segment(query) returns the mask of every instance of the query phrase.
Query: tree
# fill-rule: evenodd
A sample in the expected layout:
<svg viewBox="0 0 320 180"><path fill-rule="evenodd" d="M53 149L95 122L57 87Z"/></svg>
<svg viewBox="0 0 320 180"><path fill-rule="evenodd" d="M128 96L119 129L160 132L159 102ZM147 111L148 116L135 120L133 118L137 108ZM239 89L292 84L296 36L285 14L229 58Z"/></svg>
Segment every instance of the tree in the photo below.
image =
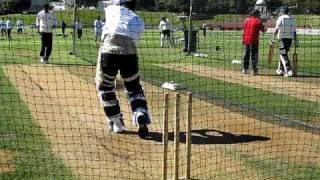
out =
<svg viewBox="0 0 320 180"><path fill-rule="evenodd" d="M87 7L92 6L96 6L99 0L76 0L77 5L80 6L78 5Z"/></svg>
<svg viewBox="0 0 320 180"><path fill-rule="evenodd" d="M157 2L154 0L137 0L137 7L138 9L149 10L154 11L152 10L157 10Z"/></svg>
<svg viewBox="0 0 320 180"><path fill-rule="evenodd" d="M12 13L16 13L21 12L30 8L31 4L31 0L2 0L1 6L0 9L1 12L5 12L7 14Z"/></svg>

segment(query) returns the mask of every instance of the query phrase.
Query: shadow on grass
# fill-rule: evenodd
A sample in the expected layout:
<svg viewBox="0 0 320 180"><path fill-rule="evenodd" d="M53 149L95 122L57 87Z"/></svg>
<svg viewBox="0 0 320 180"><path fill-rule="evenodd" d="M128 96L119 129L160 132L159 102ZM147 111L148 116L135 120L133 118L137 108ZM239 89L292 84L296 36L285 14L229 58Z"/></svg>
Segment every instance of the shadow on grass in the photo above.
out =
<svg viewBox="0 0 320 180"><path fill-rule="evenodd" d="M239 134L234 134L227 132L215 130L206 129L202 129L200 130L194 130L193 129L191 138L192 140L192 144L196 144L200 145L203 144L235 144L252 142L259 141L267 141L271 139L268 137L243 134L237 135ZM162 142L162 133L156 132L150 132L148 138L147 136L146 140L152 140L156 142ZM186 133L184 132L180 132L180 142L182 143L186 143ZM168 136L169 141L174 141L174 133L169 131ZM127 131L122 134L136 135L138 136L136 132L131 131Z"/></svg>

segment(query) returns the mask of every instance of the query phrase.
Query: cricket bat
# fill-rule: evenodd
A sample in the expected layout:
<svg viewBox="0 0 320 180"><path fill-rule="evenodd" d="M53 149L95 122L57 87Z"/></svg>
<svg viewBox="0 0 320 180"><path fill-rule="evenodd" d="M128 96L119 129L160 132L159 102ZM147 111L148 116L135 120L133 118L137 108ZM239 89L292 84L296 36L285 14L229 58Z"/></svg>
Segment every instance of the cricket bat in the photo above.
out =
<svg viewBox="0 0 320 180"><path fill-rule="evenodd" d="M269 45L268 60L268 64L269 66L272 62L274 53L275 44L274 43L270 43Z"/></svg>
<svg viewBox="0 0 320 180"><path fill-rule="evenodd" d="M296 51L297 47L295 43L294 48L294 50L292 58L292 70L293 76L297 77L295 76L297 76L298 62L298 55Z"/></svg>

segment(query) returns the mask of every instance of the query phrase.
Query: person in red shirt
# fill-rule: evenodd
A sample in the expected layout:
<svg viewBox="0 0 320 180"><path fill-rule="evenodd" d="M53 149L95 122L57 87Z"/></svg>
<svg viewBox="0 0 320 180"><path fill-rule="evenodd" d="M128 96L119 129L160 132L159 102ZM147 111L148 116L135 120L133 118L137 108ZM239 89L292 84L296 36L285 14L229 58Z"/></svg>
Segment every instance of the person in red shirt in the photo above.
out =
<svg viewBox="0 0 320 180"><path fill-rule="evenodd" d="M263 24L260 18L260 14L259 10L253 10L248 18L245 19L243 27L243 39L244 49L243 62L243 66L242 73L244 74L248 74L250 56L251 56L252 66L252 74L257 76L258 72L258 61L259 41L259 35L260 31L265 32L265 29Z"/></svg>

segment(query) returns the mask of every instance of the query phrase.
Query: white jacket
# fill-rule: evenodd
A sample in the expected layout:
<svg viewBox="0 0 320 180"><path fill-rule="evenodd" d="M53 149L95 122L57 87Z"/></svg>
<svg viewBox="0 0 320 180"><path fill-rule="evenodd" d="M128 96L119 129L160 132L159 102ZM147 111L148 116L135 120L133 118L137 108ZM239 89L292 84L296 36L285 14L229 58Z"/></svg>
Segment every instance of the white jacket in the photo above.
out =
<svg viewBox="0 0 320 180"><path fill-rule="evenodd" d="M138 40L140 38L144 31L144 23L143 21L136 13L125 7L117 5L109 5L105 10L105 24L103 28L102 39L107 35L114 34L122 35L130 38L134 40Z"/></svg>
<svg viewBox="0 0 320 180"><path fill-rule="evenodd" d="M57 25L57 19L53 13L52 11L47 12L47 13L43 10L37 14L36 22L36 26L39 27L40 32L51 33L53 29L53 27Z"/></svg>

